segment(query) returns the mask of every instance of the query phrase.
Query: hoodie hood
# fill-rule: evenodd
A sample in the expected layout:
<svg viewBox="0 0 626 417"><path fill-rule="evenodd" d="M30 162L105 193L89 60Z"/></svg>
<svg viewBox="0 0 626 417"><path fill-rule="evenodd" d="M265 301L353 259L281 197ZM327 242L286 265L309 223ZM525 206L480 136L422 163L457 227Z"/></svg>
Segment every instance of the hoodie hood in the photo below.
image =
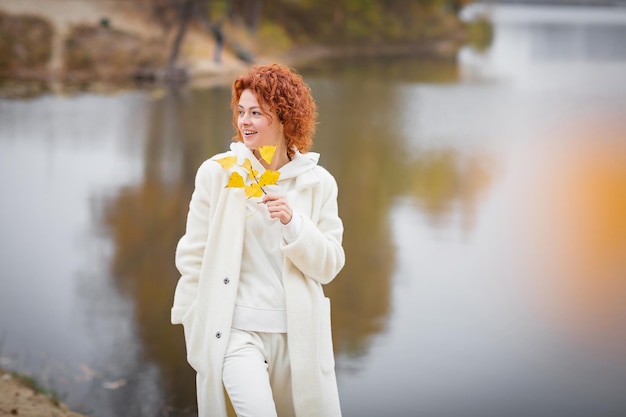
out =
<svg viewBox="0 0 626 417"><path fill-rule="evenodd" d="M298 177L299 175L316 167L318 163L320 155L314 152L308 152L303 154L297 151L291 160L277 171L280 173L279 182L289 179ZM246 158L250 160L254 169L262 173L266 170L258 160L250 149L246 147L244 143L240 142L233 142L230 146L231 151L237 155L239 164L242 164Z"/></svg>

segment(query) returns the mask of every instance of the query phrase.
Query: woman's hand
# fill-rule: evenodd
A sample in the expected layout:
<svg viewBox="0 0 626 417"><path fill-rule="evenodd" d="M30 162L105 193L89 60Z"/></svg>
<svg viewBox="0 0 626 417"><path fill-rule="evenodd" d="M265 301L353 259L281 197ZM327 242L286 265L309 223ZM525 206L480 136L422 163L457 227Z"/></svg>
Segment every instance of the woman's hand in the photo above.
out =
<svg viewBox="0 0 626 417"><path fill-rule="evenodd" d="M264 194L262 202L266 205L271 218L278 218L284 226L291 221L293 213L292 210L284 196L275 194Z"/></svg>

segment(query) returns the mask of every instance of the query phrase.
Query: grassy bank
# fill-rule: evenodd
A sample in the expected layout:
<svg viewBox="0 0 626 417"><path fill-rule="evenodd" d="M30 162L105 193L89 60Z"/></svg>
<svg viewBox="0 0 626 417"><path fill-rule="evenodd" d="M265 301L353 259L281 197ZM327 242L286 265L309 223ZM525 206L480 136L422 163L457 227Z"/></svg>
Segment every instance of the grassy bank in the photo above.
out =
<svg viewBox="0 0 626 417"><path fill-rule="evenodd" d="M215 82L242 71L251 64L270 61L281 62L297 68L315 60L337 56L417 55L432 58L454 59L459 48L468 43L478 32L473 30L442 3L436 8L419 1L402 13L397 10L376 8L375 3L363 5L356 11L348 9L348 2L334 1L335 9L325 9L315 6L315 2L285 3L285 7L268 7L252 21L232 10L229 15L211 10L199 11L187 23L174 71L168 65L180 21L156 16L150 2L111 8L109 3L96 0L79 4L70 0L22 0L18 2L0 1L0 96L34 96L45 93L71 94L76 91L106 92L112 90L159 85L164 82ZM222 38L222 46L218 62L216 58L216 38L213 23L219 21Z"/></svg>
<svg viewBox="0 0 626 417"><path fill-rule="evenodd" d="M15 415L25 417L40 417L44 416L55 417L85 417L84 415L74 412L58 399L55 393L45 389L31 377L20 375L0 368L0 415Z"/></svg>

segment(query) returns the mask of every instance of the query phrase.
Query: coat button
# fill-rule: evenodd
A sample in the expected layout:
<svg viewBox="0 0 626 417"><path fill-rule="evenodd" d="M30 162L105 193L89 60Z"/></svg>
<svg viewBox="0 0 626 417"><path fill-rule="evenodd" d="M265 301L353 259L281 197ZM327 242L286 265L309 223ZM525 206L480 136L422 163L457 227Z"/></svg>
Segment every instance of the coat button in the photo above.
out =
<svg viewBox="0 0 626 417"><path fill-rule="evenodd" d="M230 280L229 278L224 278L223 282L225 283L223 284L229 284Z"/></svg>
<svg viewBox="0 0 626 417"><path fill-rule="evenodd" d="M220 339L222 335L221 332L218 331L215 335L215 337L219 339L219 337Z"/></svg>

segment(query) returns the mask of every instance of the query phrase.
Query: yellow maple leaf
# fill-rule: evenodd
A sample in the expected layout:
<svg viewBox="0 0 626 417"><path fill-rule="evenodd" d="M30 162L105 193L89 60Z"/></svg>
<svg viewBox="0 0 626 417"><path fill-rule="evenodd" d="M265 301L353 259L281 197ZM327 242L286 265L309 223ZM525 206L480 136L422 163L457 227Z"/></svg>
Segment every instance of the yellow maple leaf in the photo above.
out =
<svg viewBox="0 0 626 417"><path fill-rule="evenodd" d="M215 161L221 165L223 169L228 169L234 166L237 161L237 156L229 156L231 157L226 157L216 160Z"/></svg>
<svg viewBox="0 0 626 417"><path fill-rule="evenodd" d="M230 177L226 186L226 188L241 188L245 187L245 183L243 178L239 173L235 172L233 172Z"/></svg>
<svg viewBox="0 0 626 417"><path fill-rule="evenodd" d="M251 183L253 184L247 185L245 187L245 194L248 198L255 197L260 197L264 194L263 193L260 186L256 183Z"/></svg>
<svg viewBox="0 0 626 417"><path fill-rule="evenodd" d="M242 165L243 168L247 170L251 177L256 178L257 178L258 174L258 171L253 168L251 162L247 157Z"/></svg>
<svg viewBox="0 0 626 417"><path fill-rule="evenodd" d="M259 149L260 154L262 159L266 161L269 165L270 164L272 160L276 150L276 145L272 146L260 146Z"/></svg>
<svg viewBox="0 0 626 417"><path fill-rule="evenodd" d="M280 172L271 170L266 170L261 176L259 180L259 186L262 187L266 185L275 185L277 182L280 176Z"/></svg>

